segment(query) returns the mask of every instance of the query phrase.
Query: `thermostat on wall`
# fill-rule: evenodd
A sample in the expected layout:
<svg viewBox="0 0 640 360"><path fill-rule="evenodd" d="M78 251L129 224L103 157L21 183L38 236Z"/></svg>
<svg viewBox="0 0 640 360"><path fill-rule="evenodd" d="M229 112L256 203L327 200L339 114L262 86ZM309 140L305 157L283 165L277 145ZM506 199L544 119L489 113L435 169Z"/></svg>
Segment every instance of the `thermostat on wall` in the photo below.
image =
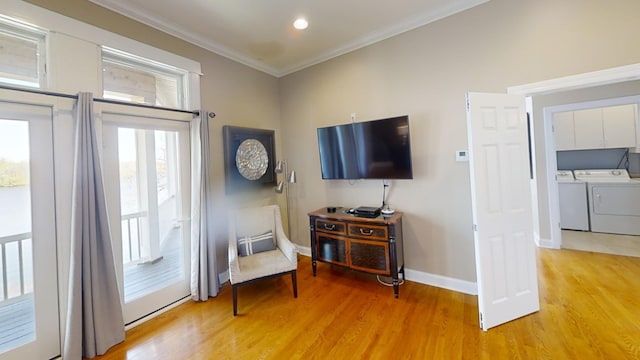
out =
<svg viewBox="0 0 640 360"><path fill-rule="evenodd" d="M468 160L468 151L466 150L460 150L456 151L456 161L459 162L467 162Z"/></svg>

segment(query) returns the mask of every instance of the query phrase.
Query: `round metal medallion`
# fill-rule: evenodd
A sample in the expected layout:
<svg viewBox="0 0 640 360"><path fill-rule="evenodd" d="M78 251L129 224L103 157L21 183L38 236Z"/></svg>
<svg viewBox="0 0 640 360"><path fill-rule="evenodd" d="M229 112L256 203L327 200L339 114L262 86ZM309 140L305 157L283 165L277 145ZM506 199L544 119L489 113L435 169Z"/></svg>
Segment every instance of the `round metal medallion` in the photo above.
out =
<svg viewBox="0 0 640 360"><path fill-rule="evenodd" d="M236 165L238 170L243 177L249 180L258 180L265 174L268 166L268 157L267 152L262 143L255 139L245 139L239 146L236 153Z"/></svg>

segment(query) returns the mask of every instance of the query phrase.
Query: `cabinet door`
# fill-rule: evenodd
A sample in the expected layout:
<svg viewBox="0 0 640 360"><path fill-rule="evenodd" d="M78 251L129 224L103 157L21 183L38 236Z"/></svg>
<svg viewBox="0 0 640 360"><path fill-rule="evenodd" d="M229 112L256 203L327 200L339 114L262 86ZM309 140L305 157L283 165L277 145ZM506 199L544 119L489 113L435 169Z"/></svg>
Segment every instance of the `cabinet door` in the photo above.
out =
<svg viewBox="0 0 640 360"><path fill-rule="evenodd" d="M575 149L591 149L604 147L603 137L602 108L596 108L594 109L590 109L575 111L574 114Z"/></svg>
<svg viewBox="0 0 640 360"><path fill-rule="evenodd" d="M351 268L384 275L390 275L389 248L388 242L382 241L375 241L351 239L350 244L350 252Z"/></svg>
<svg viewBox="0 0 640 360"><path fill-rule="evenodd" d="M316 232L316 236L317 252L318 260L337 264L345 266L348 266L347 253L347 243L344 238L320 232Z"/></svg>
<svg viewBox="0 0 640 360"><path fill-rule="evenodd" d="M573 111L568 111L566 112L562 112L554 113L553 117L555 144L556 150L571 150L575 148L574 120Z"/></svg>
<svg viewBox="0 0 640 360"><path fill-rule="evenodd" d="M604 146L608 148L613 148L636 147L636 105L632 104L627 105L615 106L603 108L603 120Z"/></svg>

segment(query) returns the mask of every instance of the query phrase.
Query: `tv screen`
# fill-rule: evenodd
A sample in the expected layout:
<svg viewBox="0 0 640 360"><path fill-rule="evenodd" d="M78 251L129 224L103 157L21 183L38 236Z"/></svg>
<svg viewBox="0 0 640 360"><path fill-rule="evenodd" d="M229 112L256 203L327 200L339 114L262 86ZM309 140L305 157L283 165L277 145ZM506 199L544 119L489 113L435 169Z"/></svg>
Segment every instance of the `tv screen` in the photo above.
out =
<svg viewBox="0 0 640 360"><path fill-rule="evenodd" d="M390 118L328 127L318 129L318 140L320 152L322 179L413 179L412 169L408 115Z"/></svg>
<svg viewBox="0 0 640 360"><path fill-rule="evenodd" d="M352 124L347 125L343 125L321 128L317 128L320 156L322 179L359 179L354 134Z"/></svg>

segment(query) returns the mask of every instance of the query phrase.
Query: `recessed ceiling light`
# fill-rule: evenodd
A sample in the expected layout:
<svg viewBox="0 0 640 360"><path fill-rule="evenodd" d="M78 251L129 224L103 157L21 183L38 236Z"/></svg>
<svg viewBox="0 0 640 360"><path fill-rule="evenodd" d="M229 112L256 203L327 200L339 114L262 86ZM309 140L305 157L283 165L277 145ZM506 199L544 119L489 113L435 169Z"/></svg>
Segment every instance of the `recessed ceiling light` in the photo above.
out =
<svg viewBox="0 0 640 360"><path fill-rule="evenodd" d="M302 18L299 18L295 20L293 24L295 28L299 30L303 30L307 28L308 27L308 23L306 19Z"/></svg>

